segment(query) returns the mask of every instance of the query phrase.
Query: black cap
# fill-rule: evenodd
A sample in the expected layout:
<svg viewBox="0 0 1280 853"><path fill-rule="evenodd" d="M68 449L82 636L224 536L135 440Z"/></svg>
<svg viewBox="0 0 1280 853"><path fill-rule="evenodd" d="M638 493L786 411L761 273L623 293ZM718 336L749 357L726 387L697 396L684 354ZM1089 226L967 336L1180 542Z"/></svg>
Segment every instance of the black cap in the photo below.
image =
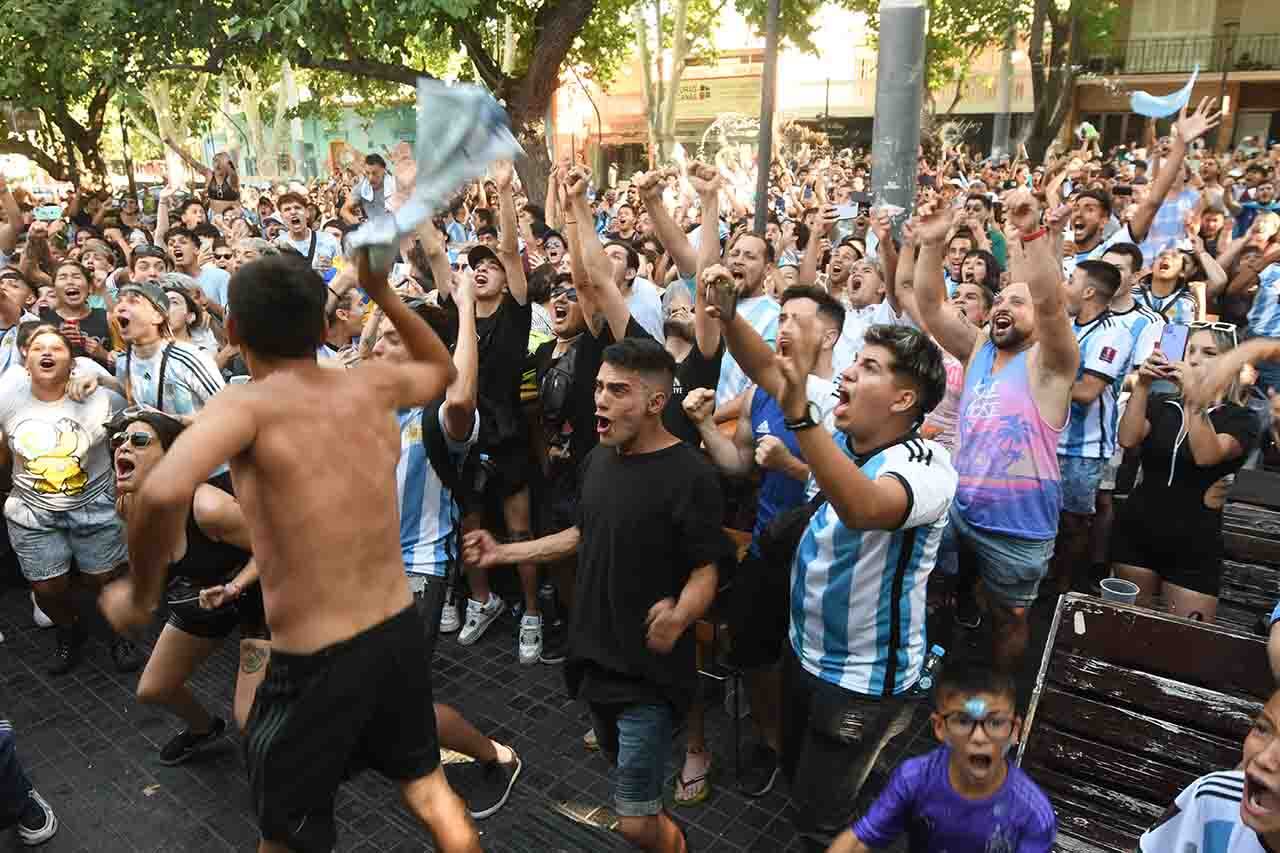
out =
<svg viewBox="0 0 1280 853"><path fill-rule="evenodd" d="M501 261L493 250L483 244L477 244L470 249L467 253L467 260L468 264L472 269L476 269L481 262L485 260L491 260L501 265Z"/></svg>

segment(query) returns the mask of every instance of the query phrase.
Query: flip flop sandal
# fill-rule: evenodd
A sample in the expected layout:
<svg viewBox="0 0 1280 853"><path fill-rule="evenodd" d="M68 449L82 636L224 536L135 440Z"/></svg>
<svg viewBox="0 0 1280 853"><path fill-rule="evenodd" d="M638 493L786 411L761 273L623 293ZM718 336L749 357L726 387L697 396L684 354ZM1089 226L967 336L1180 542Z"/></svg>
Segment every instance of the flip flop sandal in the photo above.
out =
<svg viewBox="0 0 1280 853"><path fill-rule="evenodd" d="M683 777L683 767L675 778L675 793L673 799L674 804L678 807L690 807L701 804L707 800L711 792L710 781L714 764L709 762L703 774L687 780ZM691 797L682 800L681 794L700 783L702 784L701 789Z"/></svg>

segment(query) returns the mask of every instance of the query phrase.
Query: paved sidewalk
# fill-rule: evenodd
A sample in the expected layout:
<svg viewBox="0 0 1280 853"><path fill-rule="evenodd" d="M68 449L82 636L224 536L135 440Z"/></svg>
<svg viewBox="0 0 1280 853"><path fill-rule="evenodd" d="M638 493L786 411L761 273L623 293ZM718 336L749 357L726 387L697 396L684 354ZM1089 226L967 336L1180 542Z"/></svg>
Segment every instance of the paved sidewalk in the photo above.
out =
<svg viewBox="0 0 1280 853"><path fill-rule="evenodd" d="M209 752L181 767L162 767L155 759L159 748L179 727L166 713L140 707L133 696L138 676L115 673L104 645L105 629L99 623L81 664L71 674L53 679L42 671L55 637L32 626L30 601L24 589L0 587L0 714L15 723L19 753L34 783L54 808L61 826L58 835L40 850L109 853L116 851L244 851L256 849L257 835L237 736L228 737ZM582 814L609 803L606 760L583 749L580 736L591 726L582 707L567 698L558 666L521 667L516 661L514 624L507 615L476 646L462 648L453 637L441 638L435 664L436 699L454 705L484 733L517 749L525 769L506 808L478 825L487 851L601 850L613 845L589 834L552 810L560 802ZM716 766L711 797L699 807L676 810L696 851L798 851L783 791L755 801L733 793L731 726L721 705L707 715ZM395 787L374 773L364 773L342 788L337 801L338 851L432 850L429 839L399 802ZM236 660L236 643L230 640L194 677L192 688L207 706L229 719ZM934 743L924 702L910 730L889 745L863 796L868 801L883 784L886 772L905 757L925 751ZM1046 631L1048 606L1039 606L1033 653L1037 662ZM667 770L674 776L683 754L683 738L676 738ZM0 851L22 849L11 831L0 831ZM948 629L942 625L936 636L945 643ZM148 649L158 631L158 624L148 635Z"/></svg>

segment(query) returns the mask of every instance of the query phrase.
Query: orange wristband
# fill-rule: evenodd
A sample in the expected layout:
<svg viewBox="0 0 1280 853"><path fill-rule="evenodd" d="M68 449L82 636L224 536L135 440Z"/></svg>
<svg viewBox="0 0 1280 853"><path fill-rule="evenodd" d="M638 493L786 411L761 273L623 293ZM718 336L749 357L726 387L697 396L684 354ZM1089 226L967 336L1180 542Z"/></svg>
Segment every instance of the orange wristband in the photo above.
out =
<svg viewBox="0 0 1280 853"><path fill-rule="evenodd" d="M1047 227L1043 226L1029 234L1021 237L1021 242L1024 244L1031 242L1045 235L1049 232Z"/></svg>

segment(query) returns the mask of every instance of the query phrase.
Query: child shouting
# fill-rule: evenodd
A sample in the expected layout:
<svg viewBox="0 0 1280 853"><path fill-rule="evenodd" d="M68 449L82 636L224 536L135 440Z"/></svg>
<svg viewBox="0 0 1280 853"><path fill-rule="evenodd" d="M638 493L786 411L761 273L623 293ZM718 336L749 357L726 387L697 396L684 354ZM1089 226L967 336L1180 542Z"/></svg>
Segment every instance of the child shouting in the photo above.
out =
<svg viewBox="0 0 1280 853"><path fill-rule="evenodd" d="M945 850L949 853L984 853L997 850L1012 853L1049 853L1056 835L1056 817L1046 796L1022 770L1010 764L1006 755L1018 741L1022 719L1015 714L1016 688L1012 678L987 669L957 663L946 666L935 688L935 711L931 717L935 734L942 745L927 754L907 760L895 769L888 783L865 816L835 840L827 853L859 853L888 847L904 832L908 833L910 853Z"/></svg>

